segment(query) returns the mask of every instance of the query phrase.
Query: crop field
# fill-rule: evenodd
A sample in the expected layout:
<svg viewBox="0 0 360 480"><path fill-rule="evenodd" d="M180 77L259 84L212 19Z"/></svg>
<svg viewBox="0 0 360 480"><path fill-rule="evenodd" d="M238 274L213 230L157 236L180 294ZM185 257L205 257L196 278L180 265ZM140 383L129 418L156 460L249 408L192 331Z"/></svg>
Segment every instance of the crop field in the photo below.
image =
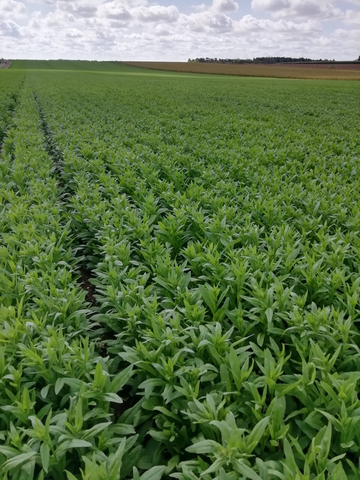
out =
<svg viewBox="0 0 360 480"><path fill-rule="evenodd" d="M109 63L79 62L13 62L10 69L0 71L0 477L4 480L239 480L358 480L360 476L360 138L359 134L360 82L267 79L166 73Z"/></svg>
<svg viewBox="0 0 360 480"><path fill-rule="evenodd" d="M240 64L236 65L230 64L205 63L191 62L128 62L125 64L143 68L168 71L192 73L241 76L260 77L287 78L310 79L345 80L360 80L360 64L327 65L321 64L294 64L290 66L287 64L267 65L263 64Z"/></svg>

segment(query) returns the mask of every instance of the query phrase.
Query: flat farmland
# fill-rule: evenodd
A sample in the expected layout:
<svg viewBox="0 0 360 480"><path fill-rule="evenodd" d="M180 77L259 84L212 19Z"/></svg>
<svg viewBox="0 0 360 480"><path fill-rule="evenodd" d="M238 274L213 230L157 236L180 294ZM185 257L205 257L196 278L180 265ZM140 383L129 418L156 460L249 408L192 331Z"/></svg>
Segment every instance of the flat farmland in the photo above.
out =
<svg viewBox="0 0 360 480"><path fill-rule="evenodd" d="M360 82L252 78L164 72L106 62L15 62L0 74L0 476L4 480L354 480L360 479L360 145L359 130Z"/></svg>
<svg viewBox="0 0 360 480"><path fill-rule="evenodd" d="M289 66L284 64L272 65L254 65L250 64L244 65L231 65L211 63L183 62L125 62L129 65L150 69L179 72L209 74L258 77L288 78L309 79L346 80L360 80L360 70L357 65L302 65L298 64Z"/></svg>

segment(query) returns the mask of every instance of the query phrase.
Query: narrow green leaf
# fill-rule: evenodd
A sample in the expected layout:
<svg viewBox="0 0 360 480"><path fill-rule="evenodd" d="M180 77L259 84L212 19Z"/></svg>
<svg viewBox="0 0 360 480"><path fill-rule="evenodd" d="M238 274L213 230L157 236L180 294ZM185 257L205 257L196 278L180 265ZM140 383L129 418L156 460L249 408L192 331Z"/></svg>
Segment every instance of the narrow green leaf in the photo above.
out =
<svg viewBox="0 0 360 480"><path fill-rule="evenodd" d="M219 443L218 443L214 441L210 440L203 440L185 449L190 453L203 454L214 454L224 449L223 448Z"/></svg>
<svg viewBox="0 0 360 480"><path fill-rule="evenodd" d="M140 480L160 480L162 477L166 469L166 467L164 466L155 466L148 470L148 471L141 475Z"/></svg>
<svg viewBox="0 0 360 480"><path fill-rule="evenodd" d="M43 442L40 448L41 459L42 467L46 473L48 473L49 461L50 451L48 445L44 443Z"/></svg>
<svg viewBox="0 0 360 480"><path fill-rule="evenodd" d="M241 461L233 458L232 462L235 469L237 471L241 474L246 478L248 478L252 480L262 480L260 476L251 468L246 465Z"/></svg>
<svg viewBox="0 0 360 480"><path fill-rule="evenodd" d="M4 473L18 466L22 465L26 462L33 458L37 455L37 452L31 451L33 452L29 452L18 455L8 460L2 465L1 469Z"/></svg>

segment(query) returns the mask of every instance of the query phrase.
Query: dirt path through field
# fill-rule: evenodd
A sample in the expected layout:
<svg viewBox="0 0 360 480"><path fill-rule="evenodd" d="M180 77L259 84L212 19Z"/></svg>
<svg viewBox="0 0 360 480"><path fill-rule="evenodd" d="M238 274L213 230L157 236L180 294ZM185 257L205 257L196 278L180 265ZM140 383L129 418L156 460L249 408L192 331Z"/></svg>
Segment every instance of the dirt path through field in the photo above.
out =
<svg viewBox="0 0 360 480"><path fill-rule="evenodd" d="M12 62L10 61L4 63L0 63L0 69L6 69L10 67Z"/></svg>

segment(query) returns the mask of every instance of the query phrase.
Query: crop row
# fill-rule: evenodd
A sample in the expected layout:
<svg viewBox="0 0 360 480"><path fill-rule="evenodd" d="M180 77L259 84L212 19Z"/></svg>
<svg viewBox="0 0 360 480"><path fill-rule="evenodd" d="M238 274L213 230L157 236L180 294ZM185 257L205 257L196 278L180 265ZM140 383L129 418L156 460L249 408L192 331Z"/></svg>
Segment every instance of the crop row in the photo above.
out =
<svg viewBox="0 0 360 480"><path fill-rule="evenodd" d="M64 215L63 197L52 159L45 151L46 140L41 129L39 113L30 88L26 87L21 91L12 124L3 145L0 167L0 195L1 201L0 292L0 466L1 478L21 480L66 479L66 470L78 474L81 466L87 479L90 471L93 479L117 479L123 455L137 440L132 426L113 422L115 405L123 401L117 394L131 374L131 368L118 371L109 358L103 358L89 337L88 307L84 290L78 286L77 265L81 259L73 245L72 233ZM127 461L122 466L124 472L132 470L132 458L127 456Z"/></svg>
<svg viewBox="0 0 360 480"><path fill-rule="evenodd" d="M11 121L11 117L15 107L17 95L20 88L21 84L24 80L24 74L20 71L21 72L5 71L1 71L0 84L0 144L1 144L6 134L7 129Z"/></svg>

